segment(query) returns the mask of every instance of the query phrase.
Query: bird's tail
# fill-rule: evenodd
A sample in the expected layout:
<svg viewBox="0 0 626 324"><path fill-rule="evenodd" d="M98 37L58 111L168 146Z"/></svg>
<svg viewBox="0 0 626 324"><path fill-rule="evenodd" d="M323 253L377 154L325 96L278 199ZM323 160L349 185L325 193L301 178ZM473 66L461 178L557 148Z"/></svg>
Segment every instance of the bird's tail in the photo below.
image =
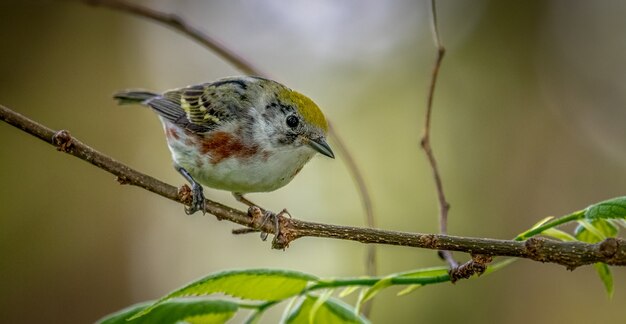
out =
<svg viewBox="0 0 626 324"><path fill-rule="evenodd" d="M148 100L153 98L159 96L159 94L143 90L124 90L113 95L114 99L118 100L118 104L122 105L127 104L143 104Z"/></svg>

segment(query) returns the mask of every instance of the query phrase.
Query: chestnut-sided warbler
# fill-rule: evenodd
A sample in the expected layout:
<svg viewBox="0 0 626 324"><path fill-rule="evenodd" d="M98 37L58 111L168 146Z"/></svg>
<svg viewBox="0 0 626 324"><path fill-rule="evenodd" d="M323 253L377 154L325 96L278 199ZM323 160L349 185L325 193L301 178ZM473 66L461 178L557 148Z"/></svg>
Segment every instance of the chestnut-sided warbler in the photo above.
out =
<svg viewBox="0 0 626 324"><path fill-rule="evenodd" d="M140 90L121 91L114 96L120 104L139 103L149 107L160 116L176 170L192 185L192 204L184 209L188 215L200 210L204 212L204 197L201 184L212 188L230 191L237 200L252 207L253 203L242 196L247 193L273 191L288 184L308 161L318 152L334 159L334 155L326 140L328 125L319 107L309 98L274 81L257 77L231 77L212 82L171 90L161 94Z"/></svg>

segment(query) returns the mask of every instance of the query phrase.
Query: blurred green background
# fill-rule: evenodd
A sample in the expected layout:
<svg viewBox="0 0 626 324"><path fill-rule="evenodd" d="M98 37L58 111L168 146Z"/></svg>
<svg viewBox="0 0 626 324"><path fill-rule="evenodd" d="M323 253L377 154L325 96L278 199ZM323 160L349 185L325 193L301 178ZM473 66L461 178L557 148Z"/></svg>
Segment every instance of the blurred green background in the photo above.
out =
<svg viewBox="0 0 626 324"><path fill-rule="evenodd" d="M509 239L548 215L563 215L597 201L626 194L626 10L625 1L455 1L439 1L441 35L448 52L444 60L435 100L432 141L451 206L449 232L456 235ZM119 185L111 175L80 160L54 151L53 147L0 122L0 323L85 323L136 302L153 299L202 275L229 268L272 267L300 270L321 276L363 276L365 246L353 242L308 238L295 241L285 252L273 250L256 235L234 236L229 233L236 225L200 215L186 216L179 205L141 189ZM429 22L429 6L427 1L249 1L142 1L148 6L179 14L221 40L279 80L311 96L323 109L354 153L370 187L380 228L433 233L437 231L437 202L431 174L419 145L428 84L435 54ZM189 39L162 26L125 14L69 1L5 1L0 1L0 103L55 129L66 129L89 145L141 171L177 185L185 182L173 169L158 120L148 109L116 106L110 95L121 88L167 89L239 74L230 65ZM559 266L523 260L497 273L477 279L425 287L408 296L396 297L397 289L387 289L376 298L371 320L378 323L468 323L490 321L501 323L607 323L626 319L626 270L614 267L615 296L609 301L591 266L570 272ZM363 226L361 204L343 161L318 157L289 185L275 192L251 195L251 199L275 211L287 206L295 217L320 222ZM433 251L399 247L379 246L379 272L383 274L442 264ZM241 208L228 193L207 189L208 198ZM264 317L266 323L276 322L282 306Z"/></svg>

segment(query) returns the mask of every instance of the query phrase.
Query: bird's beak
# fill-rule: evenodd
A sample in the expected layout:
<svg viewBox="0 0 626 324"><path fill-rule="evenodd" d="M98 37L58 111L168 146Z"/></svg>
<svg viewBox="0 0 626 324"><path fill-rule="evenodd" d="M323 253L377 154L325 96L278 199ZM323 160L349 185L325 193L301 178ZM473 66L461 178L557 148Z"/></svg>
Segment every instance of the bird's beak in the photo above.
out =
<svg viewBox="0 0 626 324"><path fill-rule="evenodd" d="M310 139L308 140L308 144L314 149L320 153L324 155L334 159L334 154L330 147L322 136L321 138L314 139Z"/></svg>

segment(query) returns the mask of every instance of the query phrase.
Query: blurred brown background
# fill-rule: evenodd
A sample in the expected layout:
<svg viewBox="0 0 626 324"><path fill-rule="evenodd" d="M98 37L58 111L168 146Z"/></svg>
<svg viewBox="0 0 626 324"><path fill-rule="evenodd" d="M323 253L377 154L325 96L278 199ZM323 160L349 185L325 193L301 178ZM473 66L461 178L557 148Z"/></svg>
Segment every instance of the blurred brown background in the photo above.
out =
<svg viewBox="0 0 626 324"><path fill-rule="evenodd" d="M509 239L548 215L562 215L608 197L626 195L626 3L618 1L447 1L439 1L441 35L447 50L436 95L432 138L451 205L450 234ZM363 244L311 238L296 241L286 252L272 250L255 235L231 236L234 224L199 215L186 216L179 205L137 188L120 186L111 175L70 156L58 153L49 145L0 122L0 323L85 323L136 302L155 298L207 273L230 268L273 267L300 270L321 276L363 276ZM146 5L179 14L218 38L286 84L309 95L322 107L351 148L369 183L381 229L427 232L437 232L437 204L431 174L418 144L434 54L427 1L249 1L143 1ZM217 56L179 34L154 23L125 14L65 1L5 1L0 2L0 103L58 130L63 128L95 148L135 168L178 186L185 181L174 171L157 118L145 108L116 106L110 95L118 89L139 87L162 90L239 74ZM469 323L488 320L500 323L566 323L615 322L626 318L626 271L615 267L615 297L609 301L591 266L570 272L559 266L523 260L493 275L466 281L425 287L408 296L396 297L397 289L387 289L374 301L373 322ZM262 205L277 210L287 206L295 217L321 222L364 225L359 199L342 160L315 158L289 186L275 192L250 196ZM442 264L433 251L379 246L379 269L382 274ZM208 197L241 208L227 193L206 189ZM264 323L275 323L283 306L265 316Z"/></svg>

